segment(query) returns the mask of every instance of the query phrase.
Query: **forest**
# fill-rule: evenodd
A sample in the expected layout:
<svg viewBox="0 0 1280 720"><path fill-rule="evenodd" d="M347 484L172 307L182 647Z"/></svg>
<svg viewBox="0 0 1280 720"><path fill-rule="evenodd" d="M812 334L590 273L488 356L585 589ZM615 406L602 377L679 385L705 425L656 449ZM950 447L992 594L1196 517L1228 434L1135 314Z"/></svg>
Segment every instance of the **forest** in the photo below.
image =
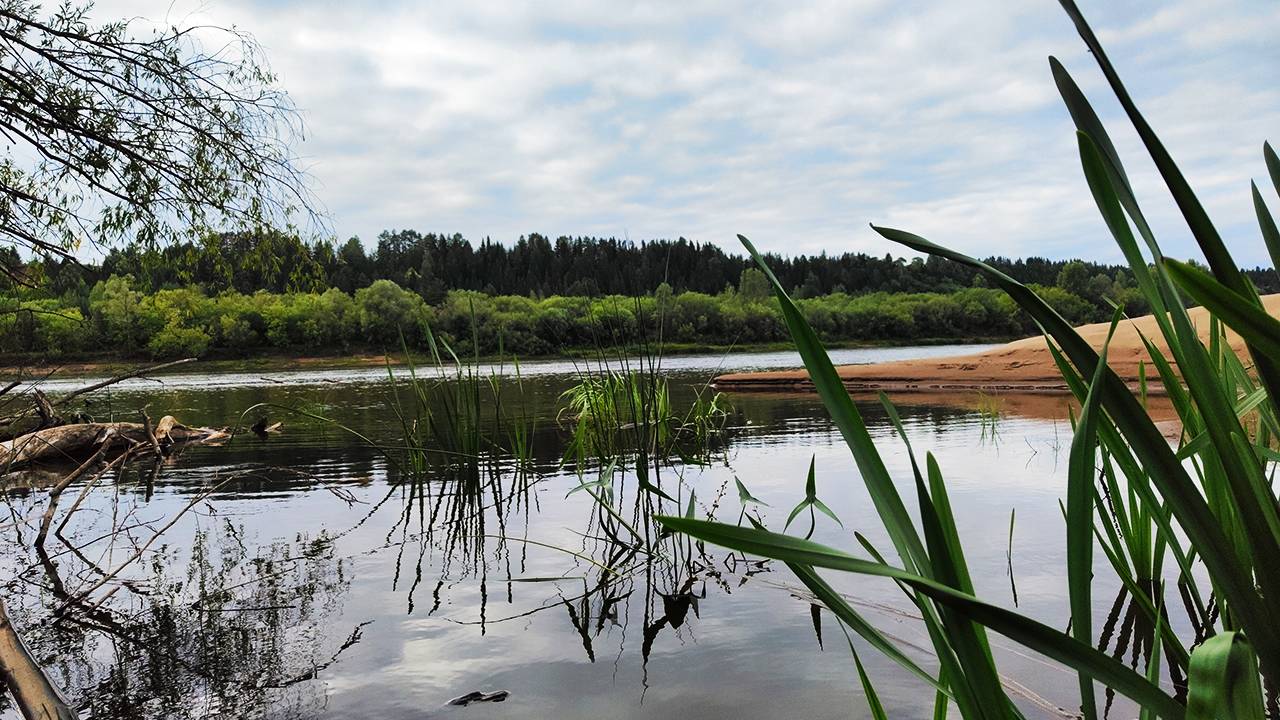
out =
<svg viewBox="0 0 1280 720"><path fill-rule="evenodd" d="M200 241L150 247L136 243L113 248L97 265L53 260L22 263L14 254L0 300L0 352L33 360L102 357L245 357L263 353L322 354L426 348L429 334L445 340L456 352L537 356L633 343L642 338L695 348L756 346L786 341L786 331L765 277L742 256L684 239L638 243L608 239L527 236L510 246L486 240L475 247L463 237L387 231L370 252L355 237L344 244L305 241L284 233L210 235ZM873 343L1000 339L1036 333L1034 323L1005 296L950 262L850 254L769 258L769 262L822 338L828 342ZM1127 268L1079 261L991 258L991 265L1036 288L1074 324L1105 320L1115 303L1134 316L1149 310ZM1278 289L1274 272L1246 271L1264 293Z"/></svg>
<svg viewBox="0 0 1280 720"><path fill-rule="evenodd" d="M436 305L448 290L471 290L491 295L554 296L645 295L665 282L677 293L688 291L715 294L737 285L743 270L755 266L745 255L728 253L718 245L679 239L636 242L612 238L523 236L508 245L485 238L476 245L462 236L390 230L382 232L370 249L357 237L345 241L307 241L283 232L208 234L199 240L159 245L135 242L113 244L100 262L91 264L67 259L23 264L15 251L0 249L0 267L15 268L7 282L44 287L55 297L71 291L85 296L85 289L113 275L130 276L136 289L147 294L164 289L198 287L210 296L226 292L321 292L334 287L350 295L378 280L389 280ZM764 255L767 264L794 296L809 297L834 293L903 292L949 292L973 285L974 273L936 258L877 257L863 253L813 256ZM991 256L986 263L1022 282L1048 286L1057 285L1064 268L1071 263L1066 289L1080 296L1104 293L1103 286L1130 276L1126 266L1033 257L1018 259ZM1257 269L1246 272L1261 292L1280 292L1280 280L1274 272Z"/></svg>

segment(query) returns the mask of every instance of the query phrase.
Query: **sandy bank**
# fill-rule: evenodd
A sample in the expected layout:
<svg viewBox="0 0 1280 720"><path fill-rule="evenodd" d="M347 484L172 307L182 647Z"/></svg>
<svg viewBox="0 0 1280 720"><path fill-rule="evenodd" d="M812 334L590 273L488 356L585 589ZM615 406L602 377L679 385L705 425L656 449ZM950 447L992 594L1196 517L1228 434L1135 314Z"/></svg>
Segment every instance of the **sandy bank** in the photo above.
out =
<svg viewBox="0 0 1280 720"><path fill-rule="evenodd" d="M1042 337L1031 337L973 354L872 364L838 366L838 373L850 391L938 392L979 390L988 392L1059 393L1068 391ZM1149 338L1168 355L1167 348L1152 315L1122 321L1109 347L1109 364L1122 378L1134 384L1138 381L1140 363L1150 360L1140 337ZM715 379L714 384L718 389L740 391L808 389L812 386L804 369L726 374ZM1110 324L1097 323L1078 327L1081 336L1096 348L1101 348ZM1188 311L1202 338L1208 337L1208 314L1202 307ZM1269 313L1280 317L1280 293L1262 298ZM1229 342L1238 353L1244 353L1243 341L1233 333L1228 333ZM1148 368L1149 377L1155 378L1155 370Z"/></svg>

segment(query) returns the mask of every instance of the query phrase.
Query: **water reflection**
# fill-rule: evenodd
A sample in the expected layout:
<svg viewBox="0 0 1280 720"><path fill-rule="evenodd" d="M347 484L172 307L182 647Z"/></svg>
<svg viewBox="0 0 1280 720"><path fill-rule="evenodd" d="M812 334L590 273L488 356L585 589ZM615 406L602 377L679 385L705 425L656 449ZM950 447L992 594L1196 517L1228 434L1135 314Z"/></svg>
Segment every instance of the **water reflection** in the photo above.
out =
<svg viewBox="0 0 1280 720"><path fill-rule="evenodd" d="M325 641L326 630L352 580L345 562L336 556L325 533L250 547L243 541L244 530L229 519L210 520L208 529L196 529L187 548L165 547L148 560L145 569L120 583L112 598L82 595L80 587L105 572L81 538L62 541L56 549L36 548L35 558L7 597L13 614L23 620L34 656L51 660L44 665L58 684L71 690L84 718L176 718L202 716L248 717L270 705L276 717L312 717L325 707L323 687L311 682L361 640L361 625L354 626L337 646Z"/></svg>
<svg viewBox="0 0 1280 720"><path fill-rule="evenodd" d="M453 711L498 717L662 717L697 709L710 717L832 716L856 699L842 639L780 569L660 532L652 515L678 513L732 520L740 514L734 475L770 506L757 509L776 528L799 497L810 456L816 452L823 495L850 528L874 526L848 457L821 405L811 395L736 395L726 433L707 456L648 452L649 443L634 443L621 461L561 464L573 431L557 421L557 398L573 378L547 375L529 378L513 409L533 419L526 453L480 453L468 463L432 458L419 466L363 443L333 425L272 409L285 431L265 438L244 434L223 448L188 448L159 469L139 462L111 475L88 500L71 545L50 546L47 556L11 547L5 561L20 579L13 612L58 680L97 717L346 717L356 712L402 719ZM1002 414L1000 448L980 443L984 418L971 404L904 398L899 414L913 441L936 450L955 487L965 538L976 537L972 559L981 594L998 601L1007 594L1005 535L1010 504L1018 503L1022 607L1061 627L1065 595L1050 547L1058 547L1054 439L1062 420ZM195 424L226 425L254 404L290 405L329 417L388 446L402 435L402 422L387 411L387 385L274 385L246 388L130 390L112 395L113 413L150 403ZM74 598L176 510L215 489L138 564L105 602L75 602L55 619L47 611ZM1140 664L1154 640L1127 600L1121 604L1104 647ZM928 705L918 686L868 657L883 695L909 715ZM832 577L865 606L881 608L888 624L906 623L896 590ZM15 488L8 494L21 532L43 511L43 493ZM448 701L474 692L510 691L507 702L446 710ZM874 435L890 440L890 426L878 401L858 402ZM705 375L670 375L673 401L687 402ZM848 538L835 524L819 522L816 540L848 547ZM107 529L132 525L132 539L98 540ZM889 457L890 471L909 477L901 458Z"/></svg>

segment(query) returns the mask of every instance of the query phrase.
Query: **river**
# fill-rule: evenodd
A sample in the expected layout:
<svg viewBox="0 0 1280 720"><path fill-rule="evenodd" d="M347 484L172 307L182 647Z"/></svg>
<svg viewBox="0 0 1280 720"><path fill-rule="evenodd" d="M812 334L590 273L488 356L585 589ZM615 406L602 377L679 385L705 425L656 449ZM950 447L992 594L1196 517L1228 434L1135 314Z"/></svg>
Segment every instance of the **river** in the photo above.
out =
<svg viewBox="0 0 1280 720"><path fill-rule="evenodd" d="M170 414L191 425L230 426L266 418L284 423L279 433L238 435L225 446L183 448L157 468L143 460L104 476L42 558L29 547L46 495L10 486L5 563L10 611L41 661L88 718L433 718L868 718L846 639L832 616L815 610L787 568L674 537L658 537L650 512L694 513L732 522L746 509L777 531L802 495L811 458L819 495L843 523L817 515L814 540L857 551L852 529L891 550L848 452L816 396L803 394L728 394L727 432L700 457L673 457L656 464L650 476L673 500L637 495L635 471L623 472L595 494L616 493L620 516L603 513L591 492L573 489L599 477L600 467L561 462L570 436L560 396L590 364L558 361L495 365L483 370L503 374L532 438L525 462L496 456L471 474L430 469L408 481L396 408L412 401L406 369L395 369L397 392L382 369L205 375L195 371L120 384L95 395L85 410L98 421ZM974 395L894 397L917 453L933 452L945 474L978 595L1064 629L1068 618L1061 510L1071 429L1065 403ZM993 636L1001 670L1031 691L1016 697L1028 717L1057 717L1076 695L1076 676ZM915 649L908 654L930 667L929 644L904 596L892 582L833 574L827 577L882 629ZM686 406L717 372L798 366L792 352L670 357L661 362L674 406ZM891 717L931 717L933 691L854 638ZM857 402L909 506L914 493L908 457L874 397ZM837 364L976 352L981 346L835 350ZM173 516L179 519L132 564L55 621L51 611L126 560ZM1098 628L1106 623L1115 595L1095 589ZM88 381L71 378L44 384L53 396ZM472 692L502 694L463 706L448 702ZM760 502L741 503L735 478ZM803 534L811 521L805 513L791 528ZM80 485L65 494L60 518Z"/></svg>

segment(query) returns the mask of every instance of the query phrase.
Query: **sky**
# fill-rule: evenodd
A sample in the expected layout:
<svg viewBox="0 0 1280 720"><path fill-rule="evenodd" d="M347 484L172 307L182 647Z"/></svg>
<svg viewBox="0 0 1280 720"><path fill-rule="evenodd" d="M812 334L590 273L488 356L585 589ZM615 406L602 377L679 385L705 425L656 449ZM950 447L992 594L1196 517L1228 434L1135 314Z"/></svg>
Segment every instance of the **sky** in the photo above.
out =
<svg viewBox="0 0 1280 720"><path fill-rule="evenodd" d="M574 0L382 2L374 3L278 0L177 0L168 5L132 0L103 0L93 14L101 20L135 17L174 24L233 25L256 36L306 122L306 140L297 147L335 236L374 242L382 230L408 228L511 243L522 234L614 236L639 240L682 237L738 250L736 234L745 234L763 249L789 254L860 252L905 254L870 230L871 222L905 229L972 254L1121 260L1083 181L1073 128L1052 81L1046 57L1058 56L1103 115L1167 254L1190 257L1195 244L1069 19L1054 0L727 2L721 0L621 3ZM1266 262L1249 195L1249 181L1267 179L1260 149L1265 138L1280 142L1280 4L1266 0L1173 0L1166 2L1080 0L1135 99L1201 197L1238 260L1245 264Z"/></svg>

